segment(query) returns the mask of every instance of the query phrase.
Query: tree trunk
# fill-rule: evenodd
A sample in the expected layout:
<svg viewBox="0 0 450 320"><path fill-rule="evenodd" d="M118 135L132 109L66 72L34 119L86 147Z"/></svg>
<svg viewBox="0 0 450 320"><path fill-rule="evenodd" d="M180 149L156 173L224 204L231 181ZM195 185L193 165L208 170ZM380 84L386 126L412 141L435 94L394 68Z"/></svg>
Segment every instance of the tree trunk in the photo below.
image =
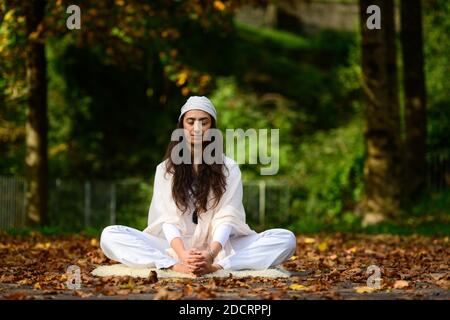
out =
<svg viewBox="0 0 450 320"><path fill-rule="evenodd" d="M28 188L26 196L27 202L27 217L32 223L39 224L45 223L47 219L47 201L48 195L47 176L48 170L47 159L47 131L48 127L47 112L47 89L46 68L45 45L41 38L42 25L40 26L45 14L45 0L28 0L25 5L25 9L27 33L28 37L26 67L26 76L28 91L28 102L26 132L26 159Z"/></svg>
<svg viewBox="0 0 450 320"><path fill-rule="evenodd" d="M405 192L406 200L416 198L424 189L426 182L426 109L423 50L422 29L421 0L401 0L401 32L405 101L405 184Z"/></svg>
<svg viewBox="0 0 450 320"><path fill-rule="evenodd" d="M364 134L365 138L365 163L364 167L365 195L363 203L364 225L376 223L384 219L393 217L399 213L401 196L401 165L400 148L401 144L400 135L400 124L397 79L394 14L393 0L360 0L360 8L362 43L362 63L365 122ZM378 5L381 10L381 29L368 29L366 23L368 16L366 10L369 5Z"/></svg>

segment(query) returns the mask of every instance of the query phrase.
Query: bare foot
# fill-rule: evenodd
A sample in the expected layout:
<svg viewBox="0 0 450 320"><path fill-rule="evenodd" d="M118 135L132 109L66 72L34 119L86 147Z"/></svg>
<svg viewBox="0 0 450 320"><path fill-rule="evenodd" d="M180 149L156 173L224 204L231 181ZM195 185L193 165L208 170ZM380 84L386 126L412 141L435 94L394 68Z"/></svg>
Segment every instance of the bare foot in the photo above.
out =
<svg viewBox="0 0 450 320"><path fill-rule="evenodd" d="M205 274L212 273L218 270L223 269L222 266L221 266L217 264L213 264L208 266L204 268L203 268L196 272L195 273L196 276L201 276Z"/></svg>
<svg viewBox="0 0 450 320"><path fill-rule="evenodd" d="M179 263L177 263L175 264L168 269L170 269L174 271L184 273L191 274L193 275L192 269L187 265Z"/></svg>
<svg viewBox="0 0 450 320"><path fill-rule="evenodd" d="M211 267L211 271L209 272L214 272L218 270L223 269L223 267L217 264L212 264Z"/></svg>

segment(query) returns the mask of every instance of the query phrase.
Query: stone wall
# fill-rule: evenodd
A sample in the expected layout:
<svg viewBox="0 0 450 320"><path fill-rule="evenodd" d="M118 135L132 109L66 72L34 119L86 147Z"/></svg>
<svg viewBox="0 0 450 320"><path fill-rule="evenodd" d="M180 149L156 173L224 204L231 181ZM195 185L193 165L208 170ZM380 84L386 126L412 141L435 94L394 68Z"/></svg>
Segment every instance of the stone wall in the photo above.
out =
<svg viewBox="0 0 450 320"><path fill-rule="evenodd" d="M237 20L244 23L256 26L261 26L283 28L298 28L302 31L306 32L326 28L339 30L356 31L358 27L359 11L357 2L353 3L347 3L316 1L280 0L275 5L271 4L264 8L259 8L247 6L240 8L235 16Z"/></svg>

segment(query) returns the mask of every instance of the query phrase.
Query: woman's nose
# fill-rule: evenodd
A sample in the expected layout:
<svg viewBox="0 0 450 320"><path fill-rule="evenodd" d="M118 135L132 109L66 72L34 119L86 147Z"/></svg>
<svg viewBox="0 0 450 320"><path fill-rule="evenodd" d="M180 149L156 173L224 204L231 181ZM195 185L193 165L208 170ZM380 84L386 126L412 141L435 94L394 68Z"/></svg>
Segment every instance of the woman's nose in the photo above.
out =
<svg viewBox="0 0 450 320"><path fill-rule="evenodd" d="M202 132L202 123L199 121L195 121L194 124L194 134L201 134Z"/></svg>

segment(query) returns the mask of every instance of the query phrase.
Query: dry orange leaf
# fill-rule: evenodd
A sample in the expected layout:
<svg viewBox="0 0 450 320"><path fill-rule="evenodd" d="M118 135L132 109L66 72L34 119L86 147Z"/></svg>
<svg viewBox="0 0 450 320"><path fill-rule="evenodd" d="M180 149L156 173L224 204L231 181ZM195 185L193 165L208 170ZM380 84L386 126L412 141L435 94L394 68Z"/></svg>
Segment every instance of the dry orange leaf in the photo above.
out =
<svg viewBox="0 0 450 320"><path fill-rule="evenodd" d="M398 280L394 283L393 288L396 289L401 289L405 288L409 286L409 282L404 280Z"/></svg>
<svg viewBox="0 0 450 320"><path fill-rule="evenodd" d="M357 247L353 247L348 249L347 248L346 253L355 253L357 251Z"/></svg>
<svg viewBox="0 0 450 320"><path fill-rule="evenodd" d="M308 290L308 287L305 286L300 284L293 284L289 286L289 289L294 290Z"/></svg>
<svg viewBox="0 0 450 320"><path fill-rule="evenodd" d="M303 241L305 242L303 243L310 244L315 243L315 239L313 238L305 237Z"/></svg>
<svg viewBox="0 0 450 320"><path fill-rule="evenodd" d="M325 241L321 242L320 245L319 243L317 247L320 252L326 251L328 248L328 243Z"/></svg>
<svg viewBox="0 0 450 320"><path fill-rule="evenodd" d="M359 286L361 287L356 287L354 288L356 292L360 294L365 293L371 293L377 290L375 289L377 288L374 288L366 286Z"/></svg>

